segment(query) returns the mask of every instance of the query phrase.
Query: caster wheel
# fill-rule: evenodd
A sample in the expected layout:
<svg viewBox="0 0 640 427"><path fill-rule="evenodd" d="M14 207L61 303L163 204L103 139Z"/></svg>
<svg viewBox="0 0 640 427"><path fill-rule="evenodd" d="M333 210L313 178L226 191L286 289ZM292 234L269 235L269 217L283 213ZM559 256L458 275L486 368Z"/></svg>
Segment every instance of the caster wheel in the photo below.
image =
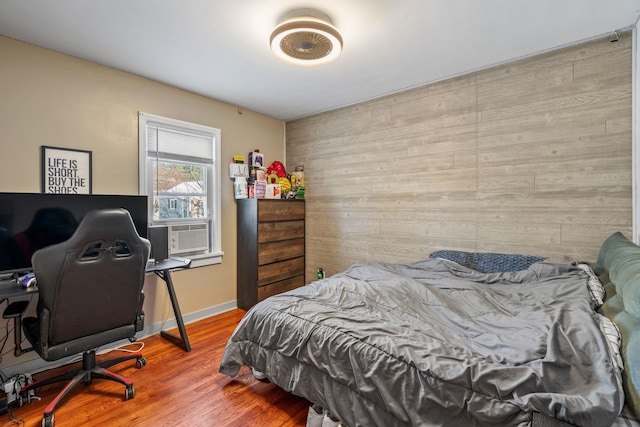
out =
<svg viewBox="0 0 640 427"><path fill-rule="evenodd" d="M49 415L44 417L42 421L42 427L54 427L54 415L52 414Z"/></svg>
<svg viewBox="0 0 640 427"><path fill-rule="evenodd" d="M135 395L135 390L133 385L132 384L128 386L127 386L125 390L125 401L128 400L133 399Z"/></svg>
<svg viewBox="0 0 640 427"><path fill-rule="evenodd" d="M142 357L140 357L136 359L136 368L140 369L145 366L146 366L147 362L146 358Z"/></svg>

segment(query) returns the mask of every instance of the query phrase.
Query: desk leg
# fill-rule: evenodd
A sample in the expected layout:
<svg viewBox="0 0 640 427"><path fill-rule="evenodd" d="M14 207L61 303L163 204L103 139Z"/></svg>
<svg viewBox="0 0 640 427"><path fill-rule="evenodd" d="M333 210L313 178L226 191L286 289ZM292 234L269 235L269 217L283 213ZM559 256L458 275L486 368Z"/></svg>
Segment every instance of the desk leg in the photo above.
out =
<svg viewBox="0 0 640 427"><path fill-rule="evenodd" d="M154 272L165 281L172 305L180 336L179 337L166 331L161 331L161 336L182 348L187 352L191 352L191 347L188 338L186 330L173 285L169 270L167 270Z"/></svg>

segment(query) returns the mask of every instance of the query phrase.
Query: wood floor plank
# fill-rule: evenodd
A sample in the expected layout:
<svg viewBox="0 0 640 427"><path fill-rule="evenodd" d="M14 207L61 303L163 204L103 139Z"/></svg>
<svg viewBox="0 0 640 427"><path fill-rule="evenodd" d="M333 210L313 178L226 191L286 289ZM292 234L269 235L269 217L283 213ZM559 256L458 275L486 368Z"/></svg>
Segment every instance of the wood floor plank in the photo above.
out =
<svg viewBox="0 0 640 427"><path fill-rule="evenodd" d="M226 342L244 314L243 310L233 310L229 312L186 325L192 349L189 354L157 335L142 340L145 346L142 352L149 362L143 369L135 369L133 361L114 366L111 370L130 378L134 383L136 394L133 400L124 401L124 386L114 382L97 379L92 384L79 386L54 413L56 427L91 425L112 426L221 426L227 427L268 426L281 426L286 427L305 426L309 402L291 394L271 383L256 380L248 368L243 367L237 377L232 379L218 372ZM13 416L24 421L24 427L40 427L44 408L62 388L62 383L41 388L36 394L42 399L13 410ZM47 378L62 369L57 369L37 374L35 378ZM10 425L11 419L9 414L0 416L0 426ZM113 357L115 352L98 358Z"/></svg>

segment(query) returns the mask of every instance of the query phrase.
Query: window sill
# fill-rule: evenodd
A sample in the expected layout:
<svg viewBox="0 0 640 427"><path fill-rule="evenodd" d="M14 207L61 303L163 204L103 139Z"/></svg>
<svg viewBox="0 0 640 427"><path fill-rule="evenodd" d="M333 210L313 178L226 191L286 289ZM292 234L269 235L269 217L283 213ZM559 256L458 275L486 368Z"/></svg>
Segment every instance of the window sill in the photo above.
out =
<svg viewBox="0 0 640 427"><path fill-rule="evenodd" d="M187 258L192 259L191 268L211 265L221 264L224 253L222 252L213 253L198 255L194 255Z"/></svg>

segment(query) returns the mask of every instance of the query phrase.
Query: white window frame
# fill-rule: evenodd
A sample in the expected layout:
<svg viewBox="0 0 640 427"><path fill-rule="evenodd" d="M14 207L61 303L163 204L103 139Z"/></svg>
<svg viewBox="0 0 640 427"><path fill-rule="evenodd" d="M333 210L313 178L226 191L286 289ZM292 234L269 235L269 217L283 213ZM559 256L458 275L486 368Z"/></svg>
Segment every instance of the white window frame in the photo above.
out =
<svg viewBox="0 0 640 427"><path fill-rule="evenodd" d="M148 169L147 130L149 123L161 125L190 132L211 136L213 145L213 160L211 166L212 171L207 178L207 198L209 202L209 233L210 251L203 254L189 255L193 267L206 265L221 264L223 255L221 241L221 163L220 159L221 153L221 130L215 128L141 112L139 112L139 193L148 196L149 225L164 225L172 221L153 221L153 190L148 186L152 185L153 180ZM181 223L197 222L186 220Z"/></svg>

